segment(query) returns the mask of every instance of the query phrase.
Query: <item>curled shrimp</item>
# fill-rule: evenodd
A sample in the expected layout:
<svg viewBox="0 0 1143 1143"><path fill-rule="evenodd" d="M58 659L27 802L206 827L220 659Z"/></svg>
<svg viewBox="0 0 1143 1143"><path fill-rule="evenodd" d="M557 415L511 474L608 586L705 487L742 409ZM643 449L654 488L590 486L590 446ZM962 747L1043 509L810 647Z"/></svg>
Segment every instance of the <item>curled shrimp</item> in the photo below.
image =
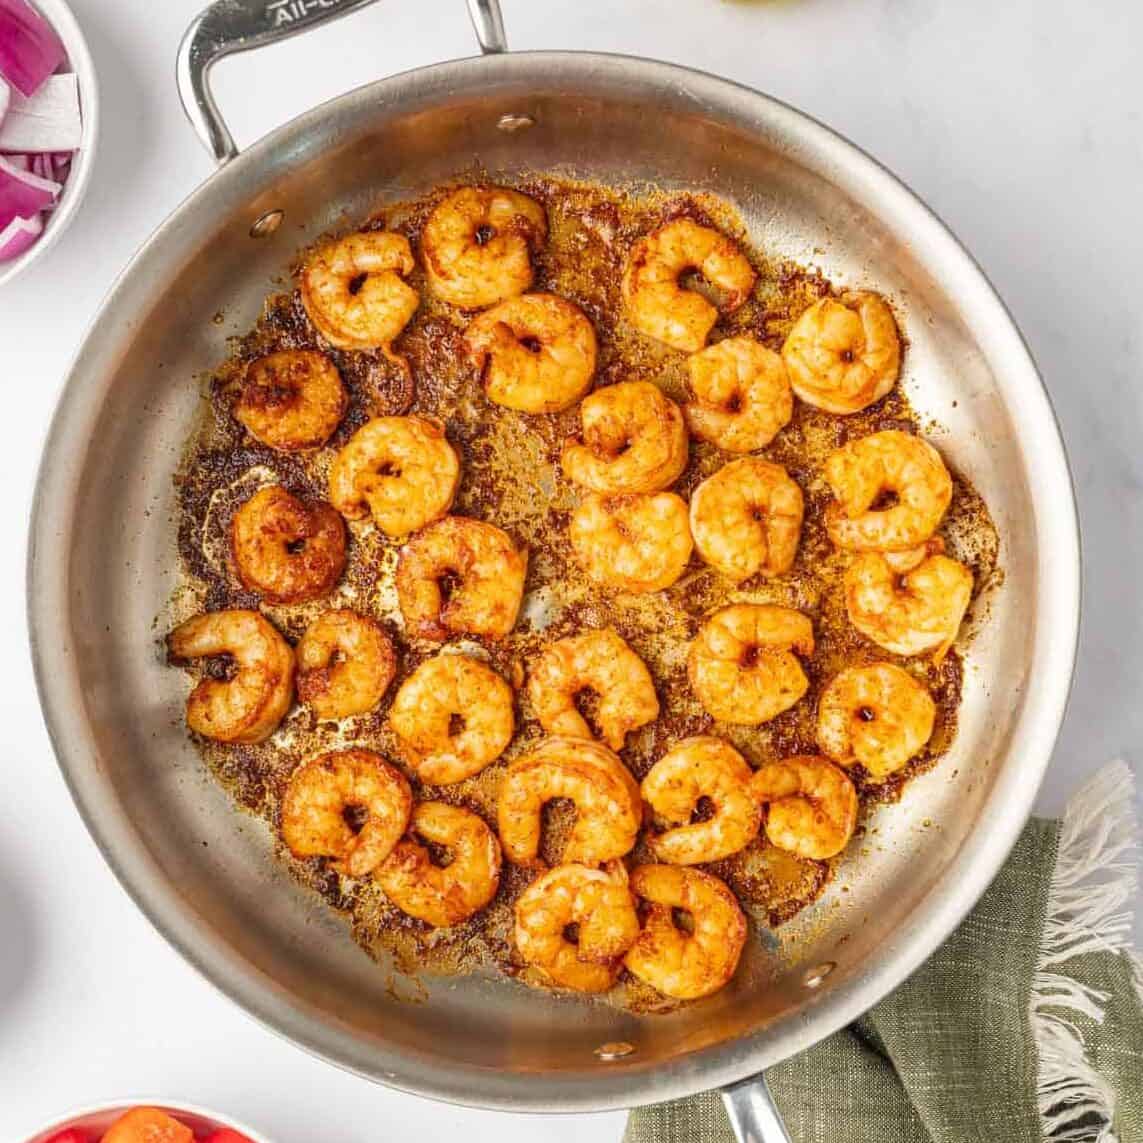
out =
<svg viewBox="0 0 1143 1143"><path fill-rule="evenodd" d="M570 407L589 390L596 366L597 342L593 325L579 307L557 295L538 293L512 298L482 313L469 324L464 336L465 349L479 372L488 398L501 406L527 413L553 413Z"/></svg>
<svg viewBox="0 0 1143 1143"><path fill-rule="evenodd" d="M674 865L645 865L634 868L630 877L631 891L649 903L644 923L637 939L624 958L625 966L634 976L668 997L687 1000L709 996L727 984L736 970L746 937L746 920L732 891L719 879L700 870ZM675 923L675 910L689 913L694 930L687 932Z"/></svg>
<svg viewBox="0 0 1143 1143"><path fill-rule="evenodd" d="M569 528L569 536L576 560L599 586L635 593L659 591L672 585L681 577L689 562L693 548L687 504L673 492L607 496L589 495L574 509Z"/></svg>
<svg viewBox="0 0 1143 1143"><path fill-rule="evenodd" d="M749 453L766 446L792 418L793 400L790 384L782 358L752 338L734 337L719 342L692 355L687 362L692 400L683 406L687 424L693 435L729 452Z"/></svg>
<svg viewBox="0 0 1143 1143"><path fill-rule="evenodd" d="M700 293L681 287L680 277L689 271L698 271L707 282L723 291L723 307L727 313L737 310L748 297L755 284L756 274L737 244L719 232L684 218L668 223L634 244L622 278L622 297L628 318L639 331L684 352L701 351L720 311Z"/></svg>
<svg viewBox="0 0 1143 1143"><path fill-rule="evenodd" d="M507 635L515 625L523 595L527 564L527 550L517 546L509 535L493 525L471 518L448 516L417 533L401 550L397 566L396 581L399 605L410 635L441 641L451 634L465 633L495 637Z"/></svg>
<svg viewBox="0 0 1143 1143"><path fill-rule="evenodd" d="M398 842L389 855L374 872L374 878L392 903L405 913L436 927L449 927L463 922L487 905L497 893L501 868L501 850L495 834L478 815L464 808L433 801L418 803L413 811L409 825L409 837ZM417 838L448 851L451 860L444 867L435 863L428 847L417 842Z"/></svg>
<svg viewBox="0 0 1143 1143"><path fill-rule="evenodd" d="M301 299L312 324L333 347L352 350L380 349L391 356L391 345L415 313L420 301L418 293L404 281L414 268L413 254L407 239L396 233L377 231L353 234L319 248L308 259L301 272Z"/></svg>
<svg viewBox="0 0 1143 1143"><path fill-rule="evenodd" d="M239 507L232 518L230 537L232 552L238 576L244 587L275 603L295 604L325 596L335 587L345 568L347 560L345 527L339 515L328 503L318 500L301 500L276 484L261 489Z"/></svg>
<svg viewBox="0 0 1143 1143"><path fill-rule="evenodd" d="M396 655L391 638L380 625L370 618L348 609L335 609L322 614L309 625L296 647L298 697L322 720L341 719L369 712L377 706L393 679L396 669Z"/></svg>
<svg viewBox="0 0 1143 1143"><path fill-rule="evenodd" d="M460 477L460 458L438 423L420 416L387 416L372 419L362 426L339 452L329 474L330 501L346 518L359 519L371 515L378 527L390 537L406 535L443 516L453 503Z"/></svg>
<svg viewBox="0 0 1143 1143"><path fill-rule="evenodd" d="M564 473L571 481L597 493L643 493L659 491L673 483L687 466L688 438L681 409L651 382L620 382L589 393L580 406L581 437L567 440L560 456Z"/></svg>
<svg viewBox="0 0 1143 1143"><path fill-rule="evenodd" d="M935 538L928 543L933 550L914 566L899 574L884 554L873 552L859 554L845 571L844 582L846 606L849 618L858 631L886 650L898 655L911 656L934 651L934 662L940 663L954 642L971 598L973 583L972 573L965 565L942 554L943 544Z"/></svg>
<svg viewBox="0 0 1143 1143"><path fill-rule="evenodd" d="M823 752L842 766L860 764L875 778L883 778L905 766L929 741L934 727L936 707L927 689L902 668L882 662L843 670L827 684L819 700L817 736Z"/></svg>
<svg viewBox="0 0 1143 1143"><path fill-rule="evenodd" d="M641 784L642 796L657 817L671 827L651 838L651 849L659 860L674 864L689 865L720 860L744 848L759 833L760 809L751 789L752 771L741 754L728 743L716 737L699 736L680 741L653 765ZM703 820L692 823L692 816L704 798L713 812Z"/></svg>
<svg viewBox="0 0 1143 1143"><path fill-rule="evenodd" d="M579 864L564 864L538 876L518 898L515 908L515 943L524 961L540 969L544 977L554 985L590 993L604 992L616 982L620 959L636 940L640 927L623 865L618 863L609 869L595 869ZM575 925L579 936L575 942L568 939L567 930Z"/></svg>
<svg viewBox="0 0 1143 1143"><path fill-rule="evenodd" d="M849 842L856 824L858 799L853 783L845 773L827 759L817 756L799 756L763 764L753 775L752 790L759 803L768 806L765 828L768 839L776 846L803 858L825 860L841 852Z"/></svg>
<svg viewBox="0 0 1143 1143"><path fill-rule="evenodd" d="M519 865L536 864L541 840L541 809L546 802L559 798L571 799L578 811L561 860L566 863L598 864L624 856L633 847L642 818L638 784L618 756L600 743L579 738L547 738L531 751L510 763L501 786L498 805L498 830L507 858Z"/></svg>
<svg viewBox="0 0 1143 1143"><path fill-rule="evenodd" d="M577 738L596 738L595 732L577 707L576 700L587 691L598 700L594 719L603 741L616 752L624 747L627 734L655 720L659 713L659 704L652 679L643 661L612 628L592 630L548 644L530 671L528 682L528 694L541 725L549 734Z"/></svg>
<svg viewBox="0 0 1143 1143"><path fill-rule="evenodd" d="M373 751L353 748L323 754L298 767L291 775L281 806L281 827L283 839L296 858L322 856L335 859L334 870L357 879L371 872L388 857L406 829L412 806L412 792L403 774ZM364 822L356 831L347 819L351 810L365 813Z"/></svg>
<svg viewBox="0 0 1143 1143"><path fill-rule="evenodd" d="M295 349L274 352L250 362L234 410L235 417L257 441L276 450L288 452L321 447L332 436L348 406L348 399L338 369L326 355L312 350Z"/></svg>
<svg viewBox="0 0 1143 1143"><path fill-rule="evenodd" d="M448 303L468 309L489 306L528 291L533 279L532 255L540 249L547 238L547 220L543 206L527 196L505 187L468 187L453 191L433 209L423 230L421 248L432 291Z"/></svg>
<svg viewBox="0 0 1143 1143"><path fill-rule="evenodd" d="M701 558L736 583L758 574L778 577L792 568L800 539L804 507L802 490L782 467L750 455L730 462L700 484L692 494L690 508L691 533Z"/></svg>
<svg viewBox="0 0 1143 1143"><path fill-rule="evenodd" d="M174 662L225 655L234 668L229 678L203 677L192 690L187 703L186 718L188 728L208 738L227 743L260 743L271 736L287 713L293 699L294 655L292 648L268 620L257 612L248 610L223 610L196 616L179 625L168 637L169 654Z"/></svg>
<svg viewBox="0 0 1143 1143"><path fill-rule="evenodd" d="M913 548L931 538L952 499L952 483L947 469L937 450L917 436L897 430L887 430L852 441L832 453L826 461L825 476L838 501L827 513L826 523L831 540L840 547L855 550L899 551ZM895 502L884 508L873 507L885 495L895 496Z"/></svg>
<svg viewBox="0 0 1143 1143"><path fill-rule="evenodd" d="M901 355L899 334L891 311L880 296L872 292L858 291L845 294L840 300L822 298L801 315L785 341L782 352L794 392L803 401L833 414L857 413L886 395L898 379Z"/></svg>
<svg viewBox="0 0 1143 1143"><path fill-rule="evenodd" d="M703 707L716 719L733 724L756 725L772 719L798 702L810 685L796 654L809 657L814 651L813 627L808 617L795 610L775 605L742 603L726 606L709 617L700 629L688 654L688 678Z"/></svg>
<svg viewBox="0 0 1143 1143"><path fill-rule="evenodd" d="M513 692L508 683L485 663L462 654L445 653L420 664L398 690L389 713L390 723L406 760L423 782L438 785L456 783L479 772L505 751L514 733Z"/></svg>

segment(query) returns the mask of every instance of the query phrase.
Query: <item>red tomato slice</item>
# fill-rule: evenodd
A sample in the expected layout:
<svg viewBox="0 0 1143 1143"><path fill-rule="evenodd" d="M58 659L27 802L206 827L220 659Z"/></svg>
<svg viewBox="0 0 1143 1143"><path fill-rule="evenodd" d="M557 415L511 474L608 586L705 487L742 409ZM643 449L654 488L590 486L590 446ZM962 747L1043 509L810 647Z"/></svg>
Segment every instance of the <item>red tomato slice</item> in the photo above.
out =
<svg viewBox="0 0 1143 1143"><path fill-rule="evenodd" d="M89 1137L87 1133L77 1128L69 1128L51 1137L46 1143L89 1143Z"/></svg>
<svg viewBox="0 0 1143 1143"><path fill-rule="evenodd" d="M206 1137L203 1143L250 1143L250 1140L245 1136L231 1129L225 1128L216 1131Z"/></svg>

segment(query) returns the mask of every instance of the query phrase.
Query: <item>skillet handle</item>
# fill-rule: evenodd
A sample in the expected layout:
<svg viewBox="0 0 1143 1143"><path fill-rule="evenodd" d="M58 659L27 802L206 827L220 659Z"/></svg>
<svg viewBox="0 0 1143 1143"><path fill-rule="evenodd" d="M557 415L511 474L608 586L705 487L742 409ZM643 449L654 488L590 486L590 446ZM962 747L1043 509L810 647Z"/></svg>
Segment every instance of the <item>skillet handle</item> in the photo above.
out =
<svg viewBox="0 0 1143 1143"><path fill-rule="evenodd" d="M763 1073L759 1074L722 1089L721 1094L725 1108L738 1143L792 1143L772 1098Z"/></svg>
<svg viewBox="0 0 1143 1143"><path fill-rule="evenodd" d="M224 57L279 41L367 6L375 0L215 0L191 23L178 48L176 75L180 99L195 132L220 166L237 156L238 149L224 121L209 84L211 66ZM483 54L498 53L508 49L498 0L467 0L468 9Z"/></svg>

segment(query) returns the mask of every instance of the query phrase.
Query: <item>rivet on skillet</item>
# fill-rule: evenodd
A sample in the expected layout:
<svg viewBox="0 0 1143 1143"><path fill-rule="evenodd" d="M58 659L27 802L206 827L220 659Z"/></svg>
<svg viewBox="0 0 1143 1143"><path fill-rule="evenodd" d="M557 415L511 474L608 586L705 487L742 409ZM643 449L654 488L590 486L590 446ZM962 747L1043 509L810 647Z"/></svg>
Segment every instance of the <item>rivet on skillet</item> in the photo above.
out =
<svg viewBox="0 0 1143 1143"><path fill-rule="evenodd" d="M594 1053L601 1061L608 1062L619 1060L628 1056L636 1051L635 1045L627 1042L617 1041L615 1042L607 1042L599 1046Z"/></svg>
<svg viewBox="0 0 1143 1143"><path fill-rule="evenodd" d="M258 217L250 227L249 234L251 238L265 238L273 234L279 227L284 219L284 211L280 209L271 209Z"/></svg>
<svg viewBox="0 0 1143 1143"><path fill-rule="evenodd" d="M818 987L823 983L825 979L836 967L836 962L825 962L807 971L803 979L805 987L813 989Z"/></svg>
<svg viewBox="0 0 1143 1143"><path fill-rule="evenodd" d="M497 123L498 129L506 133L514 133L531 127L536 124L536 119L532 116L525 114L509 114L501 115Z"/></svg>

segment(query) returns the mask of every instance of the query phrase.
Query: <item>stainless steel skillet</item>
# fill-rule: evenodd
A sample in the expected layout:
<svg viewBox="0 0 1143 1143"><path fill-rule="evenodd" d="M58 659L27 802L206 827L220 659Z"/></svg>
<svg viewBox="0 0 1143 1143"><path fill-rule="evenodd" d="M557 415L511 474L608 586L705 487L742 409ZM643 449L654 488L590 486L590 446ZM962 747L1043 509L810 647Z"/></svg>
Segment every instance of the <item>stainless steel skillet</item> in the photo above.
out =
<svg viewBox="0 0 1143 1143"><path fill-rule="evenodd" d="M66 385L44 454L32 524L29 564L29 618L42 707L63 771L90 830L125 887L167 938L214 983L263 1022L313 1052L369 1078L439 1099L517 1110L588 1110L631 1106L722 1086L747 1138L774 1138L758 1073L844 1025L890 991L933 951L985 889L1025 821L1061 722L1074 657L1079 603L1078 545L1073 497L1059 434L1035 367L1001 302L958 242L904 186L853 146L788 106L710 75L640 59L556 52L506 54L496 5L472 3L486 57L436 65L366 86L302 116L238 155L210 96L205 74L213 60L349 12L369 0L219 0L193 26L180 56L179 82L190 116L222 168L160 227L123 274L96 319ZM497 977L431 981L421 1004L395 999L388 975L360 953L340 924L273 864L269 835L239 814L206 776L180 725L185 682L164 665L153 627L177 578L171 478L199 403L195 376L225 356L225 334L251 324L300 244L393 200L409 197L478 165L491 172L566 171L607 182L709 189L733 201L765 250L819 264L837 282L872 285L893 297L910 338L905 381L918 411L945 427L937 443L987 498L1001 535L1004 582L987 596L988 618L970 644L959 733L952 753L876 819L879 843L852 854L825 899L784 930L779 961L756 939L733 985L708 1001L661 1018L536 993Z"/></svg>

